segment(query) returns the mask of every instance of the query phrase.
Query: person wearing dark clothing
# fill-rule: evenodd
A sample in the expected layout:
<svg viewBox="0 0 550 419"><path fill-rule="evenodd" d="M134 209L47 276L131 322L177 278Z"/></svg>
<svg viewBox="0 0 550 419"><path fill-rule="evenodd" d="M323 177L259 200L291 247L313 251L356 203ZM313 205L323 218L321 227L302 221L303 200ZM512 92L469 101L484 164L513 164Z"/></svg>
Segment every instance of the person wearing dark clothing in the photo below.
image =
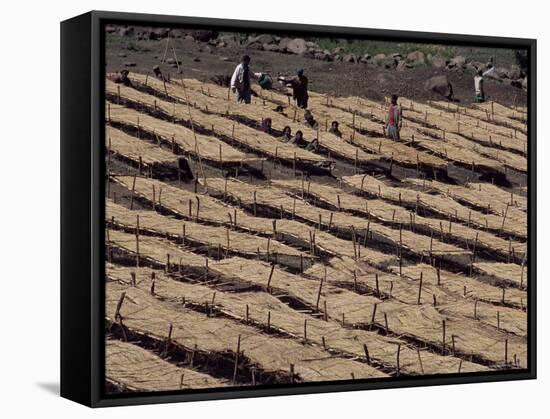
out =
<svg viewBox="0 0 550 419"><path fill-rule="evenodd" d="M303 141L303 134L301 130L298 130L293 138L287 142L290 144L300 145Z"/></svg>
<svg viewBox="0 0 550 419"><path fill-rule="evenodd" d="M402 126L402 110L398 102L398 96L394 94L391 98L391 103L389 109L388 118L386 126L386 136L394 140L400 140L400 130Z"/></svg>
<svg viewBox="0 0 550 419"><path fill-rule="evenodd" d="M109 77L110 80L117 84L123 84L128 87L133 87L133 85L129 78L128 79L129 71L127 70L122 70L118 73L110 76Z"/></svg>
<svg viewBox="0 0 550 419"><path fill-rule="evenodd" d="M331 126L331 127L328 132L341 138L342 136L342 134L340 130L339 129L339 123L336 121L332 121Z"/></svg>
<svg viewBox="0 0 550 419"><path fill-rule="evenodd" d="M299 69L295 77L288 79L282 77L278 78L288 86L292 88L293 92L293 98L296 102L297 106L301 108L306 109L308 104L308 78L304 74L304 69Z"/></svg>

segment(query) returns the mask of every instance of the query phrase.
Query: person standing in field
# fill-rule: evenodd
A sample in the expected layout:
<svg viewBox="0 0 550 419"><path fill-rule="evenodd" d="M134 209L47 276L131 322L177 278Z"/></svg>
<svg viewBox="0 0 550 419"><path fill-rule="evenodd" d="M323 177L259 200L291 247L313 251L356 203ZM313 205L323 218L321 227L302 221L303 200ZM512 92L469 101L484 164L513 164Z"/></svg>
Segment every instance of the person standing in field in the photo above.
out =
<svg viewBox="0 0 550 419"><path fill-rule="evenodd" d="M400 130L402 126L402 111L401 107L397 104L398 96L394 94L391 97L391 101L389 109L388 120L386 126L386 135L394 140L400 140Z"/></svg>
<svg viewBox="0 0 550 419"><path fill-rule="evenodd" d="M475 97L475 102L480 103L485 102L484 79L484 77L494 71L495 67L491 65L489 69L484 72L480 69L479 69L474 77Z"/></svg>
<svg viewBox="0 0 550 419"><path fill-rule="evenodd" d="M232 90L236 95L237 102L248 104L251 102L251 79L256 79L260 77L262 73L253 73L250 69L250 58L248 55L244 55L240 64L236 66L232 76L230 85Z"/></svg>
<svg viewBox="0 0 550 419"><path fill-rule="evenodd" d="M288 79L284 77L279 77L279 80L285 83L287 86L292 88L293 92L293 98L296 102L296 105L300 108L306 109L308 104L308 78L304 74L304 70L300 68L297 72L295 77Z"/></svg>

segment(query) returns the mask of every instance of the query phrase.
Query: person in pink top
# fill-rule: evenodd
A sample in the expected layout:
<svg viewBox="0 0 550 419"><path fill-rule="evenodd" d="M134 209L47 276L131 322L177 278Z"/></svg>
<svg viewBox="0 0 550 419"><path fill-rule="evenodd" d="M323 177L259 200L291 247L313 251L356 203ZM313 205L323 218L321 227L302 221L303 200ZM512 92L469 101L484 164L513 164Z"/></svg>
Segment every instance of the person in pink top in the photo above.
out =
<svg viewBox="0 0 550 419"><path fill-rule="evenodd" d="M395 140L400 140L400 131L402 124L402 111L401 107L397 103L398 96L394 94L391 98L391 103L389 109L389 113L387 122L386 127L386 136Z"/></svg>

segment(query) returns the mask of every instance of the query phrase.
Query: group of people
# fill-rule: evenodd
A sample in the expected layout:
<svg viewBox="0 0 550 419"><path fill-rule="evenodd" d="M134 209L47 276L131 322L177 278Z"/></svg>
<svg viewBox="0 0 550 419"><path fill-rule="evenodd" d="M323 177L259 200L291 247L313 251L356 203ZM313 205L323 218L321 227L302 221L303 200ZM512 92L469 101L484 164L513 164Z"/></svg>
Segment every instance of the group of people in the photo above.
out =
<svg viewBox="0 0 550 419"><path fill-rule="evenodd" d="M232 75L230 85L231 89L236 95L237 102L241 103L250 104L252 95L251 80L262 78L262 73L253 72L250 67L250 56L244 55L241 61L236 67ZM289 78L285 77L279 77L278 80L282 82L288 87L292 88L292 95L297 107L304 109L304 120L310 127L314 128L318 126L311 112L307 109L309 96L308 93L308 79L305 75L303 69L299 69L294 77ZM397 95L392 95L387 124L386 125L386 135L395 140L399 140L399 132L402 125L401 117L403 112L397 102ZM288 126L283 129L283 135L280 139L286 142L299 145L305 143L302 131L297 131L294 137L291 136L291 130ZM341 138L343 133L339 130L339 125L338 121L332 121L329 133ZM262 121L262 131L267 132L271 132L271 119L267 118ZM315 150L319 147L319 140L316 138L307 144L306 149Z"/></svg>
<svg viewBox="0 0 550 419"><path fill-rule="evenodd" d="M247 104L251 103L252 90L251 79L261 81L272 81L265 74L253 72L250 67L250 59L249 55L244 55L232 74L230 82L230 88L236 96L237 102ZM318 124L310 110L307 109L309 96L308 91L308 79L304 74L304 69L299 69L294 77L278 77L279 81L292 89L292 95L297 107L304 109L304 120L311 128L316 128ZM394 94L391 97L385 129L386 137L396 140L400 140L400 132L402 125L402 110L398 102L398 96ZM281 140L288 143L303 146L308 150L318 150L319 142L316 137L311 142L304 141L303 132L299 130L292 136L290 127L286 126L283 130ZM474 77L475 102L485 102L484 77L495 70L492 66L486 71L479 70ZM133 87L128 70L124 70L108 77L114 82ZM343 133L339 130L339 121L332 121L329 133L341 138ZM271 118L264 118L261 125L261 131L272 134ZM154 66L153 71L154 76L160 79L165 80L159 66Z"/></svg>

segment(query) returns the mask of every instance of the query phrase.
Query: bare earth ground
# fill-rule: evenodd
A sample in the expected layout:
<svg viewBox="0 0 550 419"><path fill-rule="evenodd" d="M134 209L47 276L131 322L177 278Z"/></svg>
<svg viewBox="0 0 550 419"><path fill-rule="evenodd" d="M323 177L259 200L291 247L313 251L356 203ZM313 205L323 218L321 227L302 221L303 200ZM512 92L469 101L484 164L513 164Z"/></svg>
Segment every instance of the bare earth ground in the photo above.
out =
<svg viewBox="0 0 550 419"><path fill-rule="evenodd" d="M347 96L356 95L379 101L393 93L416 100L423 101L442 97L423 89L425 81L433 76L446 74L453 87L455 98L461 103L466 105L473 101L473 73L467 71L449 70L427 66L421 66L400 71L362 64L339 62L327 62L290 54L275 52L250 50L242 46L215 47L203 42L180 38L174 40L177 57L181 61L180 74L177 69L161 62L166 46L166 41L130 39L116 35L107 35L106 66L107 72L119 71L124 68L134 72L146 73L151 71L154 65L159 65L162 71L172 77L195 78L204 82L217 75L230 75L244 53L251 56L251 67L253 71L270 73L274 78L278 75L293 75L298 68L303 68L310 81L310 90L337 96ZM485 85L487 99L510 105L525 105L527 98L524 90L493 80L486 80ZM125 67L125 63L135 63L134 67ZM173 53L169 49L167 57L173 57ZM223 61L221 57L226 57L227 61Z"/></svg>

